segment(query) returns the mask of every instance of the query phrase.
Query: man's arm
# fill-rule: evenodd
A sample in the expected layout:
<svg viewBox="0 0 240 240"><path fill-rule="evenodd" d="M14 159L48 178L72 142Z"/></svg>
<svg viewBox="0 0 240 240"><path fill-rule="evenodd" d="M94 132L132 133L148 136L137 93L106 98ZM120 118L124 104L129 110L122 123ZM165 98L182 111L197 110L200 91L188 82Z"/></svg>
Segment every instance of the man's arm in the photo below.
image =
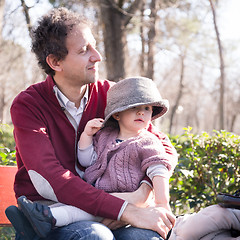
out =
<svg viewBox="0 0 240 240"><path fill-rule="evenodd" d="M112 193L112 195L116 196L125 200L129 202L128 203L121 216L119 221L115 221L108 219L103 219L102 223L111 229L114 230L127 224L129 224L135 227L147 229L150 229L159 233L162 237L166 238L167 234L171 230L175 223L175 216L169 211L164 208L160 207L146 207L148 203L148 199L152 198L152 190L148 184L143 183L139 188L139 189L134 192L130 193Z"/></svg>
<svg viewBox="0 0 240 240"><path fill-rule="evenodd" d="M122 214L120 218L121 221L114 221L109 219L105 219L101 222L108 227L113 230L118 228L127 224L131 224L133 226L146 229L150 229L159 233L163 237L165 238L170 230L175 224L175 216L169 211L164 208L160 207L148 207L148 200L152 199L152 190L147 183L142 183L140 187L135 191L131 193L112 193L110 194L123 199L127 201L128 203Z"/></svg>
<svg viewBox="0 0 240 240"><path fill-rule="evenodd" d="M95 188L80 178L76 172L75 167L76 154L75 151L76 146L75 139L76 133L70 122L66 121L67 119L64 113L61 109L53 112L54 106L49 103L42 106L41 101L37 101L34 97L30 98L26 93L21 99L17 99L12 106L11 111L14 128L14 133L16 142L17 158L19 169L16 176L15 187L16 196L26 195L31 201L46 199L64 203L70 205L80 208L89 213L96 215L113 219L117 219L120 211L125 201Z"/></svg>

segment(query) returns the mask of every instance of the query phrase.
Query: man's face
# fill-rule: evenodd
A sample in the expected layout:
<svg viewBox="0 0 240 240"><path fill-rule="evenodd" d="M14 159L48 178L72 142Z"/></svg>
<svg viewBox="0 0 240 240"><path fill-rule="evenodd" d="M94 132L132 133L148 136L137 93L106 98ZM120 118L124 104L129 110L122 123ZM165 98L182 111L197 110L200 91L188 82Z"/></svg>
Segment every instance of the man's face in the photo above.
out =
<svg viewBox="0 0 240 240"><path fill-rule="evenodd" d="M82 26L75 26L74 28L67 37L66 42L66 46L68 50L68 53L64 60L61 60L62 73L64 78L64 81L68 81L68 84L72 85L77 87L86 84L95 82L98 78L98 64L102 59L100 53L96 49L96 42L91 32L90 28Z"/></svg>

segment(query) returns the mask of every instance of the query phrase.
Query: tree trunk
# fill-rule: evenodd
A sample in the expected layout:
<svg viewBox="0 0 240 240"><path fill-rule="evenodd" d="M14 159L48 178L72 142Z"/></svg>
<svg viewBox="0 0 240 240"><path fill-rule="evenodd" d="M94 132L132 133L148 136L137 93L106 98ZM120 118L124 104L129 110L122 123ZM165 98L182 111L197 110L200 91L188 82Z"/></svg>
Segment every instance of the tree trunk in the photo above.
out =
<svg viewBox="0 0 240 240"><path fill-rule="evenodd" d="M147 77L151 79L155 78L154 77L154 56L155 50L154 52L155 45L156 27L156 0L152 0L150 6L151 11L150 18L150 28L148 34L148 58Z"/></svg>
<svg viewBox="0 0 240 240"><path fill-rule="evenodd" d="M231 120L230 131L233 132L234 132L234 127L237 117L237 113L234 113Z"/></svg>
<svg viewBox="0 0 240 240"><path fill-rule="evenodd" d="M1 45L3 40L2 37L3 26L4 16L4 10L5 0L0 0L0 47Z"/></svg>
<svg viewBox="0 0 240 240"><path fill-rule="evenodd" d="M4 79L1 73L0 78L1 89L0 94L0 124L3 120L3 112L5 104L5 99L4 101L5 93L5 84ZM5 2L4 0L0 0L0 47L2 50L3 42L2 34L3 28L4 12L4 6Z"/></svg>
<svg viewBox="0 0 240 240"><path fill-rule="evenodd" d="M6 83L2 82L0 92L0 123L4 122L3 121L4 114L5 102L5 84ZM3 80L2 78L1 80Z"/></svg>
<svg viewBox="0 0 240 240"><path fill-rule="evenodd" d="M144 15L145 5L145 1L144 1L141 8L141 21L140 30L141 46L141 53L139 62L140 68L140 70L141 76L145 76L145 52L146 52L145 48L146 40L145 42L144 29Z"/></svg>
<svg viewBox="0 0 240 240"><path fill-rule="evenodd" d="M214 8L212 0L209 0L211 7L213 18L214 25L217 41L219 54L220 64L220 74L221 72L220 81L220 94L219 107L220 119L219 128L223 130L225 126L224 119L224 103L225 105L224 97L225 77L224 70L224 66L223 51L219 33L217 24L216 19L215 8Z"/></svg>
<svg viewBox="0 0 240 240"><path fill-rule="evenodd" d="M26 4L24 0L21 0L21 4L23 8L23 12L26 20L27 26L29 33L30 35L32 27L32 26L29 14L29 8Z"/></svg>
<svg viewBox="0 0 240 240"><path fill-rule="evenodd" d="M172 129L174 117L176 113L177 108L179 105L180 101L182 97L184 85L183 83L184 77L185 63L184 65L185 56L181 56L181 71L179 84L179 88L178 93L175 104L172 109L172 111L170 116L170 120L169 133L170 134L172 133Z"/></svg>
<svg viewBox="0 0 240 240"><path fill-rule="evenodd" d="M107 0L101 0L101 17L103 25L104 42L105 50L106 62L107 76L108 80L117 81L120 79L125 77L125 55L126 37L122 22L123 20L123 14L109 4Z"/></svg>
<svg viewBox="0 0 240 240"><path fill-rule="evenodd" d="M125 77L126 74L125 69L125 62L127 42L126 37L125 29L127 25L140 5L143 0L136 0L129 6L128 10L122 10L122 1L119 1L118 6L115 1L109 0L100 0L101 19L103 26L103 31L105 51L106 61L107 78L110 80L117 81Z"/></svg>

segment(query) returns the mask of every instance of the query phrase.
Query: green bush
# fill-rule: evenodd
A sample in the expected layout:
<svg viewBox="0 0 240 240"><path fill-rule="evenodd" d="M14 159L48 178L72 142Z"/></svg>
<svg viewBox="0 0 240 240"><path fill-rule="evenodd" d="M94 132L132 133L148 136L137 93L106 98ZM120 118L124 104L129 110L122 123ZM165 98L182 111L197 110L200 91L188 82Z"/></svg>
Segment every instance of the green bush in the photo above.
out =
<svg viewBox="0 0 240 240"><path fill-rule="evenodd" d="M173 175L170 180L170 185L171 205L175 214L182 214L188 212L195 212L205 207L216 203L216 195L220 192L233 193L240 188L239 184L240 180L240 136L224 131L214 131L212 136L205 132L199 135L195 135L191 133L191 127L185 129L185 133L180 136L170 137L179 155L179 162Z"/></svg>
<svg viewBox="0 0 240 240"><path fill-rule="evenodd" d="M16 164L15 153L15 144L13 136L13 129L11 126L4 124L0 124L0 165L14 165Z"/></svg>
<svg viewBox="0 0 240 240"><path fill-rule="evenodd" d="M13 227L0 227L0 240L11 240L15 239L15 231Z"/></svg>
<svg viewBox="0 0 240 240"><path fill-rule="evenodd" d="M220 192L233 193L240 188L239 181L240 183L240 136L224 131L213 131L212 136L205 132L198 135L191 133L191 127L185 129L185 133L179 136L170 136L171 140L179 155L179 161L173 175L170 179L170 187L171 205L173 212L177 215L186 213L199 211L202 208L216 203L216 194ZM15 145L12 133L12 127L1 124L0 127L0 164L9 165L16 164L14 147ZM0 240L5 239L10 239L14 232L12 228L0 228Z"/></svg>

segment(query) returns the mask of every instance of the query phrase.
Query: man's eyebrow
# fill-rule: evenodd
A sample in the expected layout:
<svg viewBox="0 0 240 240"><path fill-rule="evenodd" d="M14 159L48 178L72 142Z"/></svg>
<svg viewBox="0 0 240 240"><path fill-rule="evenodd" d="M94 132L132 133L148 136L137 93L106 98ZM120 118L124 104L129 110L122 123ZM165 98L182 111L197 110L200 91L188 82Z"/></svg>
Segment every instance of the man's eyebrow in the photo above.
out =
<svg viewBox="0 0 240 240"><path fill-rule="evenodd" d="M89 46L90 45L94 47L95 49L96 45L96 42L97 44L96 40L91 40L93 41L86 42L82 44L79 46L78 47L78 51L80 51L84 49L84 48Z"/></svg>

